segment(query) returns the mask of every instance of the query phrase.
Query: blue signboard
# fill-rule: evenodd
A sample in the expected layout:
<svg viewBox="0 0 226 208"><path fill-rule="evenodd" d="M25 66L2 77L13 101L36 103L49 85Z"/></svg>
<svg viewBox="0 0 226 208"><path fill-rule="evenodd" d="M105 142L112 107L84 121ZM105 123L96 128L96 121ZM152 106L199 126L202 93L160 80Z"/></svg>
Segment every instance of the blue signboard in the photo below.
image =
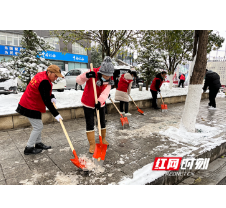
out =
<svg viewBox="0 0 226 208"><path fill-rule="evenodd" d="M84 55L74 54L68 53L64 54L60 52L51 51L47 51L42 53L42 57L46 59L56 60L63 61L77 62L88 63L88 56ZM21 49L21 47L10 46L6 46L0 45L0 55L9 55L14 56L18 54Z"/></svg>
<svg viewBox="0 0 226 208"><path fill-rule="evenodd" d="M21 49L21 47L7 46L0 45L0 54L3 55L7 55L16 56L19 52Z"/></svg>

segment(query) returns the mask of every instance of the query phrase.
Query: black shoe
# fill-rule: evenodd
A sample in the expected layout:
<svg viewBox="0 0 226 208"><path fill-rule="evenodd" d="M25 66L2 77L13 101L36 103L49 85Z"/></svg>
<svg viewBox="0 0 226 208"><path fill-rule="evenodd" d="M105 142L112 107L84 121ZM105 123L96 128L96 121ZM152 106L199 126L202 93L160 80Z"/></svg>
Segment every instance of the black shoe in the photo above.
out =
<svg viewBox="0 0 226 208"><path fill-rule="evenodd" d="M25 155L34 154L38 154L42 152L42 149L37 149L34 147L25 147L24 153Z"/></svg>
<svg viewBox="0 0 226 208"><path fill-rule="evenodd" d="M157 110L161 109L161 107L160 109L157 105L156 107L153 108Z"/></svg>
<svg viewBox="0 0 226 208"><path fill-rule="evenodd" d="M45 149L43 150L51 149L51 146L47 146L42 143L37 143L36 145L35 143L35 148L39 149L43 149L41 150Z"/></svg>

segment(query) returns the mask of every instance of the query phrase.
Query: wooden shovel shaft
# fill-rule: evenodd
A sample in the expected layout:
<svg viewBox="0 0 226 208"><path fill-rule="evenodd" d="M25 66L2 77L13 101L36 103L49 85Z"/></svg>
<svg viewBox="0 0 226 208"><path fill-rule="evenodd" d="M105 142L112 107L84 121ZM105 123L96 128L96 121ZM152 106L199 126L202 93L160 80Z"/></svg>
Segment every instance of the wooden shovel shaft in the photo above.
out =
<svg viewBox="0 0 226 208"><path fill-rule="evenodd" d="M74 149L74 148L71 142L67 132L64 125L62 120L60 118L59 120L65 135L69 144L72 151L73 153ZM57 110L57 108L54 102L53 103L54 106Z"/></svg>
<svg viewBox="0 0 226 208"><path fill-rule="evenodd" d="M160 92L160 95L163 105L164 103Z"/></svg>
<svg viewBox="0 0 226 208"><path fill-rule="evenodd" d="M129 95L133 102L136 106L137 107L138 107L132 98L131 95Z"/></svg>
<svg viewBox="0 0 226 208"><path fill-rule="evenodd" d="M111 98L110 99L114 106L122 117L123 117L119 110Z"/></svg>
<svg viewBox="0 0 226 208"><path fill-rule="evenodd" d="M97 95L96 91L96 87L95 78L92 78L94 91L95 103L98 104ZM99 136L101 136L100 120L99 114L99 110L97 109L96 109L97 118L98 122L98 126ZM91 71L93 71L93 65L91 62L91 65L90 63Z"/></svg>

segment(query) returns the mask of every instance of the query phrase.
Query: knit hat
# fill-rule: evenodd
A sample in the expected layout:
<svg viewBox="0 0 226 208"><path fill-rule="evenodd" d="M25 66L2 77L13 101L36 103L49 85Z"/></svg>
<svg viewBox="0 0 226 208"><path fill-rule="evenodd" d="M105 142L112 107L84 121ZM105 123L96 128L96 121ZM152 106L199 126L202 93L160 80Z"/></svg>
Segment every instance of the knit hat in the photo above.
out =
<svg viewBox="0 0 226 208"><path fill-rule="evenodd" d="M101 64L101 66L98 72L99 73L100 73L107 76L113 76L114 70L114 64L113 66L112 61L110 57L108 56L107 55L104 59L104 60Z"/></svg>

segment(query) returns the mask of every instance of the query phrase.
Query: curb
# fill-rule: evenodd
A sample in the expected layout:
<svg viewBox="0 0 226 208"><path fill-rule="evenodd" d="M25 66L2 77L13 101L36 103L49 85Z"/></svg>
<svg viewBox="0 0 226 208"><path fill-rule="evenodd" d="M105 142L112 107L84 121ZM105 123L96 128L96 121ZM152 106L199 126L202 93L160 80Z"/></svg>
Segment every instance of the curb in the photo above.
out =
<svg viewBox="0 0 226 208"><path fill-rule="evenodd" d="M157 179L149 183L145 184L146 185L176 185L183 181L185 179L191 177L189 176L169 176L165 174ZM196 159L199 158L210 158L210 162L214 161L216 159L222 155L226 153L226 142L225 142L220 145L195 157ZM194 173L200 170L193 170L195 169L190 170L186 169L187 170L178 170L183 173L188 172L190 172ZM178 172L176 171L168 171L171 172Z"/></svg>

